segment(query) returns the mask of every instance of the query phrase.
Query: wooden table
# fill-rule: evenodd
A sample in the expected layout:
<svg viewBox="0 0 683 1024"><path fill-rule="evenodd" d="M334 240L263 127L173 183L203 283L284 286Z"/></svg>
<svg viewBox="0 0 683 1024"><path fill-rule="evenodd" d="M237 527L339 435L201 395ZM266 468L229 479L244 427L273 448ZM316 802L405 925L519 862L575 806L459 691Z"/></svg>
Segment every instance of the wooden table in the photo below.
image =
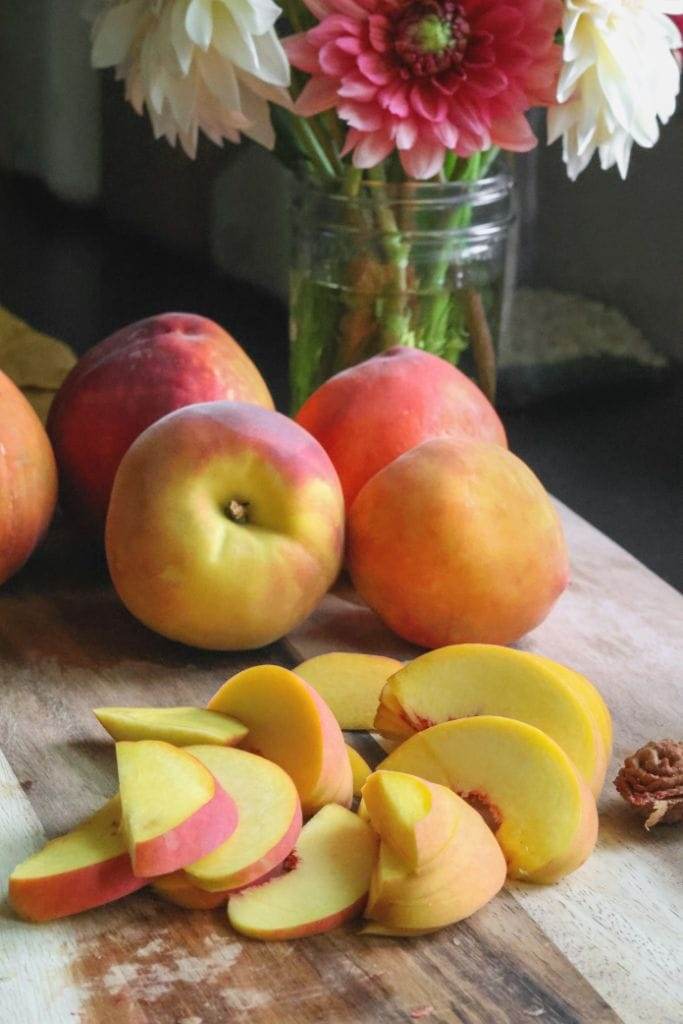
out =
<svg viewBox="0 0 683 1024"><path fill-rule="evenodd" d="M412 942L358 937L352 927L306 940L265 945L232 935L222 913L183 912L141 892L111 906L47 925L33 926L18 921L4 902L0 907L0 1022L16 1024L330 1024L426 1020L431 1024L525 1024L536 1019L545 1024L624 1022L628 1024L683 1024L683 829L662 828L646 833L608 784L600 801L601 829L598 851L581 870L551 888L514 884L469 921ZM362 606L334 596L293 637L256 655L227 655L193 651L154 636L124 613L100 568L58 530L28 568L0 592L0 879L47 837L66 830L110 795L115 785L113 749L89 711L100 704L202 704L228 675L256 660L294 664L299 656L336 648L403 654L406 650ZM615 757L608 780L623 757L647 740L683 734L683 599L633 558L568 510L562 509L574 562L572 585L547 621L522 644L573 666L599 684L615 718ZM367 754L373 741L358 738Z"/></svg>

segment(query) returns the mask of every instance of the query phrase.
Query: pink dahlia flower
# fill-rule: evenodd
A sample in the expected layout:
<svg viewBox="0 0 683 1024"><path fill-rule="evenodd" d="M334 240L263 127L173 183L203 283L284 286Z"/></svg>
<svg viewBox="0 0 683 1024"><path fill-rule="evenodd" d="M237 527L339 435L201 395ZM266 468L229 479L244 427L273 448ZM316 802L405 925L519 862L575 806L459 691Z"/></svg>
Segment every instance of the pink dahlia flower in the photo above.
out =
<svg viewBox="0 0 683 1024"><path fill-rule="evenodd" d="M352 152L356 168L374 167L396 148L407 175L425 180L439 172L447 149L466 157L497 144L506 150L527 151L537 142L524 115L530 107L554 103L562 49L553 41L563 18L562 0L304 0L320 23L310 30L291 37L283 42L292 64L312 76L299 96L296 111L306 117L334 107L349 127L344 153Z"/></svg>

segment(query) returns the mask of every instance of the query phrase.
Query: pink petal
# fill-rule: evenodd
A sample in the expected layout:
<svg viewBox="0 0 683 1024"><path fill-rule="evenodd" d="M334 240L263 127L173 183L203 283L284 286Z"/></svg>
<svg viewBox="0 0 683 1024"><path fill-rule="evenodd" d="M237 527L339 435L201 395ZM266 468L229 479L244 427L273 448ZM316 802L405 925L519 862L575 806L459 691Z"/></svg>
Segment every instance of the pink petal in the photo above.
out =
<svg viewBox="0 0 683 1024"><path fill-rule="evenodd" d="M509 81L507 75L499 68L495 67L490 69L479 69L468 77L468 85L474 91L485 97L490 97L504 91Z"/></svg>
<svg viewBox="0 0 683 1024"><path fill-rule="evenodd" d="M420 139L412 149L400 153L401 164L408 175L419 180L424 180L434 177L442 167L445 154L445 147L439 142L429 139Z"/></svg>
<svg viewBox="0 0 683 1024"><path fill-rule="evenodd" d="M292 65L297 68L310 74L313 74L319 71L319 66L316 48L311 45L307 38L306 33L300 33L286 38L282 42L286 53Z"/></svg>
<svg viewBox="0 0 683 1024"><path fill-rule="evenodd" d="M348 123L350 127L358 129L364 132L374 132L380 129L385 122L380 109L376 104L369 103L365 104L350 101L338 105L337 110L338 116Z"/></svg>
<svg viewBox="0 0 683 1024"><path fill-rule="evenodd" d="M365 135L355 147L353 154L353 165L360 169L364 169L373 167L380 163L394 148L394 144L388 132L384 130Z"/></svg>
<svg viewBox="0 0 683 1024"><path fill-rule="evenodd" d="M362 103L370 101L374 99L378 89L357 71L352 74L345 76L338 90L338 95L343 98L356 100Z"/></svg>
<svg viewBox="0 0 683 1024"><path fill-rule="evenodd" d="M491 127L491 139L493 143L504 149L516 152L525 152L535 148L537 140L525 117L521 113L501 121L494 122Z"/></svg>
<svg viewBox="0 0 683 1024"><path fill-rule="evenodd" d="M402 118L408 117L410 113L410 105L408 97L408 87L402 81L398 81L387 86L378 93L378 100L383 108L395 116Z"/></svg>
<svg viewBox="0 0 683 1024"><path fill-rule="evenodd" d="M410 90L410 102L413 109L421 118L431 122L438 122L446 116L447 108L446 100L441 93L430 85L418 83Z"/></svg>
<svg viewBox="0 0 683 1024"><path fill-rule="evenodd" d="M384 53L389 47L389 30L387 20L384 16L376 15L371 15L368 20L368 33L370 43L374 50L380 53Z"/></svg>
<svg viewBox="0 0 683 1024"><path fill-rule="evenodd" d="M336 41L330 41L321 47L318 56L320 67L325 74L331 77L341 78L348 72L355 68L355 62L354 58L345 53L337 47Z"/></svg>
<svg viewBox="0 0 683 1024"><path fill-rule="evenodd" d="M412 148L416 141L418 133L417 126L413 119L407 119L399 122L394 134L397 149L402 150L408 150Z"/></svg>
<svg viewBox="0 0 683 1024"><path fill-rule="evenodd" d="M295 105L295 113L305 117L309 117L335 106L337 101L337 93L338 81L324 77L316 76L308 81L298 98Z"/></svg>
<svg viewBox="0 0 683 1024"><path fill-rule="evenodd" d="M452 150L456 147L459 135L457 128L448 120L445 120L434 126L433 130L435 135L443 144L447 149Z"/></svg>
<svg viewBox="0 0 683 1024"><path fill-rule="evenodd" d="M363 44L359 38L352 36L340 36L336 41L338 47L345 52L357 57L362 52Z"/></svg>
<svg viewBox="0 0 683 1024"><path fill-rule="evenodd" d="M390 64L382 57L378 54L365 52L358 57L357 64L362 73L372 82L377 85L385 85L389 83L394 76L394 71Z"/></svg>
<svg viewBox="0 0 683 1024"><path fill-rule="evenodd" d="M308 31L307 36L310 42L315 46L319 47L330 41L335 41L341 35L355 35L359 30L359 24L350 18L339 14L334 14L327 17L318 25Z"/></svg>

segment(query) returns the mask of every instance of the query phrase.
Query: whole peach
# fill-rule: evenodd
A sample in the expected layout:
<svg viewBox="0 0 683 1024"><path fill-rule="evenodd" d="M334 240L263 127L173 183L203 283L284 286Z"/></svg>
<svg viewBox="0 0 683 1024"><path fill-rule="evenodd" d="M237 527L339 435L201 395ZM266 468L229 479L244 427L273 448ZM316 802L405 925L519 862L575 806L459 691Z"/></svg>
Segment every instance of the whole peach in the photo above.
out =
<svg viewBox="0 0 683 1024"><path fill-rule="evenodd" d="M79 526L98 537L102 534L114 476L123 455L141 431L171 411L195 403L222 399L248 402L272 409L273 400L257 368L235 340L214 321L189 313L166 313L145 319L122 328L87 352L66 378L51 407L47 429L54 446L60 473L60 500L65 510Z"/></svg>
<svg viewBox="0 0 683 1024"><path fill-rule="evenodd" d="M52 448L40 420L23 394L6 375L0 372L0 585L17 572L31 554L48 527L55 508L57 493L57 472Z"/></svg>
<svg viewBox="0 0 683 1024"><path fill-rule="evenodd" d="M213 402L182 408L151 425L128 449L116 475L106 525L106 551L114 587L131 613L156 632L191 645L212 649L252 649L279 638L307 617L337 577L343 549L344 525L343 497L334 468L321 446L298 425L281 414L243 403Z"/></svg>
<svg viewBox="0 0 683 1024"><path fill-rule="evenodd" d="M453 365L432 354L414 348L396 347L341 372L324 383L304 404L295 419L319 440L328 453L339 475L348 509L361 488L375 473L400 455L430 438L441 436L465 437L507 446L505 431L496 411L476 385Z"/></svg>
<svg viewBox="0 0 683 1024"><path fill-rule="evenodd" d="M465 642L507 644L520 638L543 620L568 582L568 557L561 523L550 498L532 471L516 456L498 445L444 438L430 440L403 455L375 475L360 492L351 508L348 526L348 563L356 589L392 630L409 641L430 648Z"/></svg>

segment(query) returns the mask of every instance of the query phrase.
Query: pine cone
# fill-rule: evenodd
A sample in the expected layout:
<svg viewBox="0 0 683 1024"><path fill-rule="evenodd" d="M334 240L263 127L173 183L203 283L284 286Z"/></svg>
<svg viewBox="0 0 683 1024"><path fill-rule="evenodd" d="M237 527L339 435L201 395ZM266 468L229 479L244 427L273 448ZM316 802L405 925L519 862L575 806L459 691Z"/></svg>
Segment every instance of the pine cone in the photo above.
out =
<svg viewBox="0 0 683 1024"><path fill-rule="evenodd" d="M672 824L683 823L683 743L671 740L651 741L627 758L614 783L620 795L646 818L644 828L648 829L658 824Z"/></svg>

